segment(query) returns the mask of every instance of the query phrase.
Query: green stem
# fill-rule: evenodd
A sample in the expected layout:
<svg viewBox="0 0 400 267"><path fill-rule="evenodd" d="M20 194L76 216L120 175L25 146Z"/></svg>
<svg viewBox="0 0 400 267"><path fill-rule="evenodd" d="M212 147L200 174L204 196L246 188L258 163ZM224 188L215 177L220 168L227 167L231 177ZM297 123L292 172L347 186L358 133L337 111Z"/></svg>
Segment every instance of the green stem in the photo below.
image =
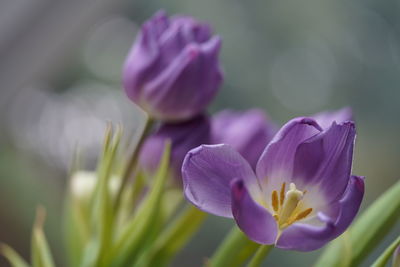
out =
<svg viewBox="0 0 400 267"><path fill-rule="evenodd" d="M400 236L398 236L396 240L384 251L381 255L372 265L372 267L384 267L389 260L390 258L393 254L395 250L400 244Z"/></svg>
<svg viewBox="0 0 400 267"><path fill-rule="evenodd" d="M257 249L260 245L250 240L243 234L239 228L235 226L228 234L216 251L210 260L209 265L211 267L220 267L231 266L229 267L241 266Z"/></svg>
<svg viewBox="0 0 400 267"><path fill-rule="evenodd" d="M146 136L148 135L152 128L153 122L153 120L149 117L146 118L146 119L144 128L131 156L130 157L128 162L124 170L124 172L122 176L122 180L117 192L115 201L114 210L118 210L122 197L122 193L130 178L137 165L138 161L138 158L141 146L142 146Z"/></svg>
<svg viewBox="0 0 400 267"><path fill-rule="evenodd" d="M264 246L260 246L257 251L252 258L248 264L247 267L259 267L265 258L269 253L273 247L273 245L262 245Z"/></svg>

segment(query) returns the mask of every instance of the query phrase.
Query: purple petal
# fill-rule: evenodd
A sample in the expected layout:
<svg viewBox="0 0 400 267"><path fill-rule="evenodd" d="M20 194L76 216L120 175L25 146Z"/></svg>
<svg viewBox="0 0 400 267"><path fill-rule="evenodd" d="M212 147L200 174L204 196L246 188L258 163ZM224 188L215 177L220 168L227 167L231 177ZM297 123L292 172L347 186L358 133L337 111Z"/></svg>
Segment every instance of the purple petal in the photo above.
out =
<svg viewBox="0 0 400 267"><path fill-rule="evenodd" d="M258 243L270 245L274 243L277 235L277 224L273 216L263 207L253 200L242 180L234 180L231 185L232 195L232 213L236 222L241 230L252 240Z"/></svg>
<svg viewBox="0 0 400 267"><path fill-rule="evenodd" d="M203 43L209 40L212 34L212 30L210 26L206 23L202 22L196 20L191 17L182 15L176 15L171 17L172 22L174 25L178 25L182 27L182 31L184 38L185 42L189 43L193 42L198 43Z"/></svg>
<svg viewBox="0 0 400 267"><path fill-rule="evenodd" d="M125 91L128 97L135 102L139 101L141 96L141 87L150 79L154 76L158 67L157 60L160 55L160 53L155 34L149 26L146 23L139 32L137 40L131 50L124 64L123 71L123 82Z"/></svg>
<svg viewBox="0 0 400 267"><path fill-rule="evenodd" d="M311 116L311 117L315 119L320 126L324 129L330 128L329 127L333 124L331 123L335 122L338 124L340 124L346 121L351 121L353 120L353 116L352 111L350 107L345 107L343 108L338 110L332 111L327 111L321 112Z"/></svg>
<svg viewBox="0 0 400 267"><path fill-rule="evenodd" d="M257 164L256 170L258 179L260 179L261 186L265 187L267 182L275 183L273 181L279 179L279 186L277 183L276 187L280 189L281 182L286 179L291 179L295 154L298 147L304 141L317 134L322 130L319 126L312 118L294 118L283 126L268 145L262 154ZM272 189L276 189L274 184Z"/></svg>
<svg viewBox="0 0 400 267"><path fill-rule="evenodd" d="M308 184L318 185L325 195L328 202L334 201L342 195L347 186L351 172L353 151L355 136L355 127L353 122L346 122L340 125L334 122L330 128L299 145L295 155L293 176L293 180L301 184L306 188Z"/></svg>
<svg viewBox="0 0 400 267"><path fill-rule="evenodd" d="M257 180L250 166L239 153L234 150L228 145L203 145L192 150L185 157L182 168L182 172L184 189L184 193L187 199L200 209L219 216L232 217L230 184L233 179L243 179L256 195L260 190L257 184Z"/></svg>
<svg viewBox="0 0 400 267"><path fill-rule="evenodd" d="M213 99L222 80L222 76L217 59L221 41L219 37L214 37L206 43L200 45L196 44L191 44L185 47L181 53L156 77L150 82L146 84L143 90L144 97L148 102L148 106L153 106L159 109L150 111L158 117L171 118L171 120L179 114L180 119L192 117L202 111L207 104Z"/></svg>
<svg viewBox="0 0 400 267"><path fill-rule="evenodd" d="M346 190L341 199L330 207L331 211L328 215L320 213L319 218L324 224L324 226L315 226L308 224L300 223L296 223L284 230L278 240L276 246L283 249L303 251L309 251L317 249L323 246L330 241L342 234L349 226L355 217L359 209L364 193L364 177L352 176Z"/></svg>
<svg viewBox="0 0 400 267"><path fill-rule="evenodd" d="M265 147L272 138L275 131L275 126L270 121L262 110L258 109L252 109L245 111L240 111L224 110L213 116L211 122L211 137L213 143L223 143L231 145L247 160L254 169L259 158Z"/></svg>

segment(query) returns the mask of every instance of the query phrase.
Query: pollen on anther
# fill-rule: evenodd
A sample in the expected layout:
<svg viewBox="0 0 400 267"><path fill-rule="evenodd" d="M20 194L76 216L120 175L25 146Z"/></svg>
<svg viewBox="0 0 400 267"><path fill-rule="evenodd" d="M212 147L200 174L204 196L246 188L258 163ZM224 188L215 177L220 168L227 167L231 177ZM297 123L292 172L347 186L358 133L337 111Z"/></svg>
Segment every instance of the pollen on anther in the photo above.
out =
<svg viewBox="0 0 400 267"><path fill-rule="evenodd" d="M286 184L285 181L282 185L280 193L280 204L282 207L285 197L285 188Z"/></svg>
<svg viewBox="0 0 400 267"><path fill-rule="evenodd" d="M300 220L306 217L311 213L313 209L311 208L309 208L305 210L298 214L295 219L296 221L299 220Z"/></svg>
<svg viewBox="0 0 400 267"><path fill-rule="evenodd" d="M277 191L275 189L272 193L272 206L275 212L277 212L279 210L278 195Z"/></svg>

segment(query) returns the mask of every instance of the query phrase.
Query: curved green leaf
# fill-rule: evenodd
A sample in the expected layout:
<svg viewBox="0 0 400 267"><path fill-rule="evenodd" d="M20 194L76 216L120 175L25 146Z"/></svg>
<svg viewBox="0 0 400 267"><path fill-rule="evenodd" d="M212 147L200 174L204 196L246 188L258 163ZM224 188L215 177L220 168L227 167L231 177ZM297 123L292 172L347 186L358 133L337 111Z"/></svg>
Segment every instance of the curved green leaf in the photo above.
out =
<svg viewBox="0 0 400 267"><path fill-rule="evenodd" d="M390 258L393 254L395 250L400 244L400 235L381 255L373 264L372 267L384 267L389 260Z"/></svg>
<svg viewBox="0 0 400 267"><path fill-rule="evenodd" d="M1 254L6 258L11 265L13 267L29 267L29 265L14 249L9 246L5 244L1 244L0 247Z"/></svg>

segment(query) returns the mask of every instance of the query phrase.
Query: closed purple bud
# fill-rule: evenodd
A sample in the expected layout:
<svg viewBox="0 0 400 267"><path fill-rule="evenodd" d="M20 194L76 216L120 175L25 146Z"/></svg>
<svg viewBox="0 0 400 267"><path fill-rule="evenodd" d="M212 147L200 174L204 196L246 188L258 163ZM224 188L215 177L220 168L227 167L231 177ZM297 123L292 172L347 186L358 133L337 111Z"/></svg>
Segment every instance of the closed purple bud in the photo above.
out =
<svg viewBox="0 0 400 267"><path fill-rule="evenodd" d="M244 157L254 169L259 158L265 147L272 138L275 133L276 129L275 127L266 115L265 112L259 109L252 109L247 111L240 111L224 110L212 117L211 124L211 139L213 144L225 143L230 145Z"/></svg>
<svg viewBox="0 0 400 267"><path fill-rule="evenodd" d="M212 36L212 31L209 25L198 21L193 18L184 16L175 16L168 18L164 11L160 11L147 21L143 25L137 39L132 48L125 62L123 73L123 81L126 93L130 99L146 111L152 117L164 121L181 121L195 116L203 111L216 94L218 88L222 81L222 74L218 58L221 43L220 36Z"/></svg>
<svg viewBox="0 0 400 267"><path fill-rule="evenodd" d="M141 167L148 173L154 173L158 168L165 146L167 140L171 140L171 160L170 167L171 175L180 180L181 176L181 166L186 153L193 148L205 143L209 143L210 124L208 118L204 115L200 115L195 118L186 122L174 124L162 124L154 133L147 137L142 147L139 159Z"/></svg>

